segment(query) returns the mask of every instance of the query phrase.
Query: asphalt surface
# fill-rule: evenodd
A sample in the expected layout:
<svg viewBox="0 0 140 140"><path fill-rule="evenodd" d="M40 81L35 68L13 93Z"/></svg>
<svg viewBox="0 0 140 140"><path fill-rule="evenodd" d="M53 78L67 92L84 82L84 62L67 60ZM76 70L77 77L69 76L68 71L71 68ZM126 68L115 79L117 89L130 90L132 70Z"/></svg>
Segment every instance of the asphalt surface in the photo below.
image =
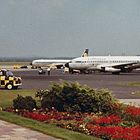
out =
<svg viewBox="0 0 140 140"><path fill-rule="evenodd" d="M77 81L78 82L83 85L86 85L90 87L98 89L102 88L106 88L110 90L115 97L121 99L140 99L140 96L133 94L136 91L140 91L140 86L128 86L128 83L139 82L140 82L140 71L135 72L131 73L127 73L118 75L113 75L110 73L102 73L84 74L73 74L64 73L60 70L55 70L51 71L51 75L49 77L47 74L43 75L38 75L38 71L36 70L20 70L16 71L13 71L14 74L22 77L22 81L23 85L18 89L47 89L49 86L51 82L60 82L60 80L65 80L71 82Z"/></svg>

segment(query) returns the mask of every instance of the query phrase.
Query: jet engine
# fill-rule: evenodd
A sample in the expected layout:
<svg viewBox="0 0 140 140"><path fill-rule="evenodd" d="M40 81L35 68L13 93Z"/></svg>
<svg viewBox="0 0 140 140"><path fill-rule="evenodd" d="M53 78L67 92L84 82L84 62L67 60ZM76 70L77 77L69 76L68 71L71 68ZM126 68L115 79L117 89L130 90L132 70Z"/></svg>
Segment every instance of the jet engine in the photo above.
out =
<svg viewBox="0 0 140 140"><path fill-rule="evenodd" d="M105 72L112 72L112 73L116 72L120 72L122 70L110 67L101 67L101 71L102 70Z"/></svg>

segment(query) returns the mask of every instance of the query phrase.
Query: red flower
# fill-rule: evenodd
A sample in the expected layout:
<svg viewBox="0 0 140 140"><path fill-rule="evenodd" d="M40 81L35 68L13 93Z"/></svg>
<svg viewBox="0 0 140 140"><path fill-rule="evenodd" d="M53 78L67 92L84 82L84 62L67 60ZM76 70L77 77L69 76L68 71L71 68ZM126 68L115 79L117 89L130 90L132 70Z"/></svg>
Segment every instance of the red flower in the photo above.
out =
<svg viewBox="0 0 140 140"><path fill-rule="evenodd" d="M140 118L140 108L132 106L128 106L125 111L126 113L131 115L134 116L139 116Z"/></svg>

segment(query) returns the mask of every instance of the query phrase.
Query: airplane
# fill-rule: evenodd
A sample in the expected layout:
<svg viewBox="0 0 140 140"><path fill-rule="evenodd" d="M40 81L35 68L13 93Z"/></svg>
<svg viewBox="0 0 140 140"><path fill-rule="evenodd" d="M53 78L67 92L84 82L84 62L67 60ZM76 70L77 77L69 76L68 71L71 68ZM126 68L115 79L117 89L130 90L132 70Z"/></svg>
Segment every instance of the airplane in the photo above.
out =
<svg viewBox="0 0 140 140"><path fill-rule="evenodd" d="M134 69L140 68L140 56L112 56L108 55L110 56L96 56L80 57L73 59L69 62L64 65L71 70L69 70L72 74L73 72L73 70L78 70L82 73L92 73L92 71L109 72L111 72L113 74L120 74L120 72L132 72L133 68Z"/></svg>
<svg viewBox="0 0 140 140"><path fill-rule="evenodd" d="M43 70L44 68L51 69L58 68L56 69L63 68L64 68L66 63L70 62L72 60L62 59L36 59L38 60L33 60L31 63L32 67L39 68L39 69L38 73L41 74L45 74L45 71ZM82 54L81 57L87 57L88 55L88 49L86 48Z"/></svg>

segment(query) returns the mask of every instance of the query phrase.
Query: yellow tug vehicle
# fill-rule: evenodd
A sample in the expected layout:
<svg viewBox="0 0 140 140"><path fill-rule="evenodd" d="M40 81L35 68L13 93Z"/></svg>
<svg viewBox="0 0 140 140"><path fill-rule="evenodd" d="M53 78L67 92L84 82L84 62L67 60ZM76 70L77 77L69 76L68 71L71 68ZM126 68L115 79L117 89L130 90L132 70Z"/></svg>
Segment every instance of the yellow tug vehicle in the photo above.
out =
<svg viewBox="0 0 140 140"><path fill-rule="evenodd" d="M4 88L9 90L16 89L20 86L22 85L22 81L21 77L17 77L13 75L13 74L10 70L2 69L0 71L0 88Z"/></svg>

